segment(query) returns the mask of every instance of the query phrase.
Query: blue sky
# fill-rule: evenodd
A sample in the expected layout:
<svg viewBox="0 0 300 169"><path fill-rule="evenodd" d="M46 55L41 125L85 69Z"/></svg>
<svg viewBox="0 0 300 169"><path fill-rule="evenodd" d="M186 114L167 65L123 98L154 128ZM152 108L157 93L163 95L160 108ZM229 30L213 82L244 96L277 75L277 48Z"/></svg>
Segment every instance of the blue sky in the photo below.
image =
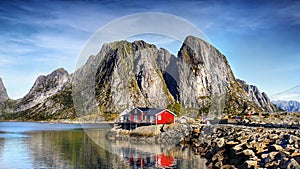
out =
<svg viewBox="0 0 300 169"><path fill-rule="evenodd" d="M170 1L112 1L0 1L0 74L11 98L19 98L25 95L30 89L38 75L51 73L55 69L63 67L70 72L74 71L81 50L90 36L101 27L118 18L126 15L143 12L160 12L169 13L184 18L192 23L205 33L211 43L227 57L236 77L246 80L248 83L257 85L260 89L271 95L300 84L299 74L300 70L300 1L274 1L270 2L260 1Z"/></svg>

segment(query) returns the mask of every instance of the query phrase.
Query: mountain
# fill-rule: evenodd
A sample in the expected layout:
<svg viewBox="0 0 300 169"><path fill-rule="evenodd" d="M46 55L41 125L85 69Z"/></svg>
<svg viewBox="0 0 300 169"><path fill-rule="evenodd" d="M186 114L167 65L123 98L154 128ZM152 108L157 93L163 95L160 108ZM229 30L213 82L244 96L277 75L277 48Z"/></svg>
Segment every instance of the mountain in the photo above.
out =
<svg viewBox="0 0 300 169"><path fill-rule="evenodd" d="M260 92L260 91L257 86L247 84L245 81L238 79L237 80L243 87L250 97L253 102L260 107L265 111L270 112L274 112L279 111L278 107L272 103L270 99L265 92Z"/></svg>
<svg viewBox="0 0 300 169"><path fill-rule="evenodd" d="M10 105L10 111L7 110L5 113L6 117L13 117L17 119L24 120L40 120L61 119L65 119L74 118L75 114L73 106L71 84L71 75L69 75L67 71L61 68L54 71L50 74L46 76L42 75L38 77L33 86L28 93L21 99Z"/></svg>
<svg viewBox="0 0 300 169"><path fill-rule="evenodd" d="M289 112L299 112L300 110L300 85L294 87L279 93L271 96L272 100L273 103L282 109Z"/></svg>
<svg viewBox="0 0 300 169"><path fill-rule="evenodd" d="M272 102L280 108L288 112L300 112L300 102L291 100L290 101L286 101L279 100L275 101Z"/></svg>
<svg viewBox="0 0 300 169"><path fill-rule="evenodd" d="M225 56L220 53L216 48L204 41L196 37L188 36L185 40L176 57L163 48L158 49L155 45L140 41L129 42L125 41L120 41L104 44L98 54L90 56L85 65L76 70L72 75L63 69L59 69L46 76L39 76L28 94L23 98L5 105L4 119L33 120L43 120L82 117L93 119L100 117L100 120L108 119L112 119L125 109L129 109L135 107L142 107L169 108L176 113L181 112L181 113L192 114L210 113L214 116L223 113L239 114L249 112L270 111L274 110L266 95L251 87L251 92L236 80Z"/></svg>
<svg viewBox="0 0 300 169"><path fill-rule="evenodd" d="M133 107L149 107L162 108L171 107L180 104L185 111L192 110L192 112L211 111L218 111L230 113L239 113L247 111L263 111L260 107L253 102L248 94L236 80L226 59L218 50L211 45L200 39L192 36L188 36L178 53L177 57L171 54L167 50L160 48L159 50L154 44L148 44L143 41L136 41L132 43L125 41L121 41L105 44L96 56L91 56L85 65L75 72L73 77L75 104L76 109L82 114L95 111L107 114L114 114Z"/></svg>

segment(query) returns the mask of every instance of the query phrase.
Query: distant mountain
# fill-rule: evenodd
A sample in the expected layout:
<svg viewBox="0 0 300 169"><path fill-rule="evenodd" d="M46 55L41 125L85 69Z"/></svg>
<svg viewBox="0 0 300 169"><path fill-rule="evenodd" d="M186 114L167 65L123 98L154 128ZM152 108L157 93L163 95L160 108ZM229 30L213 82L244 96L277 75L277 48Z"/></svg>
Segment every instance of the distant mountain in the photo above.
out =
<svg viewBox="0 0 300 169"><path fill-rule="evenodd" d="M33 120L45 120L67 118L75 118L75 108L78 116L86 116L96 112L98 116L92 116L93 118L101 116L105 118L133 107L147 107L164 108L168 107L174 111L180 111L198 113L218 111L225 113L239 114L248 112L273 111L276 109L270 102L266 94L260 92L256 87L247 85L246 82L238 82L235 78L226 57L219 52L216 48L204 41L196 37L187 36L176 57L163 48L158 49L155 45L147 43L143 41L136 41L131 43L126 41L120 41L104 44L98 54L94 56L90 56L86 64L71 74L63 69L59 69L46 76L39 76L28 94L23 98L19 100L8 100L4 106L2 119ZM8 99L4 86L0 84L1 98Z"/></svg>
<svg viewBox="0 0 300 169"><path fill-rule="evenodd" d="M258 105L265 111L270 112L274 112L279 111L278 107L272 103L270 99L266 93L260 91L257 86L247 84L245 81L238 79L236 80L241 84L252 100L252 101Z"/></svg>
<svg viewBox="0 0 300 169"><path fill-rule="evenodd" d="M292 88L279 93L271 96L272 100L272 102L282 109L289 112L300 112L300 85L299 85Z"/></svg>
<svg viewBox="0 0 300 169"><path fill-rule="evenodd" d="M41 120L62 119L66 118L67 119L74 118L75 114L72 97L71 83L71 75L69 75L67 71L62 68L56 70L50 74L46 76L42 75L38 77L30 91L22 98L18 100L10 100L6 105L2 116L9 119L22 120Z"/></svg>
<svg viewBox="0 0 300 169"><path fill-rule="evenodd" d="M296 101L282 101L278 100L280 101L273 101L273 103L277 105L280 108L286 111L291 112L300 112L300 102Z"/></svg>

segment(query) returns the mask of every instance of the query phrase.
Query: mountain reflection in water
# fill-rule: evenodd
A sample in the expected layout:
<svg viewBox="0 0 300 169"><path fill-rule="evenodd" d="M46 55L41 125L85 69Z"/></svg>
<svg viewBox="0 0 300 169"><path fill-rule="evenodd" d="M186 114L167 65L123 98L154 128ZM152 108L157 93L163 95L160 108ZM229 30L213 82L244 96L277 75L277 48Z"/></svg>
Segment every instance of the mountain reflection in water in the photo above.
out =
<svg viewBox="0 0 300 169"><path fill-rule="evenodd" d="M13 168L205 168L205 160L197 156L193 155L192 151L187 149L183 150L180 147L168 149L159 145L143 144L132 144L129 142L116 142L110 143L106 141L105 136L107 129L96 126L83 130L75 126L69 125L69 127L63 126L63 130L48 130L49 125L46 127L39 123L24 123L20 124L16 122L11 122L7 123L0 122L0 169ZM19 128L23 128L40 129L38 130L23 130ZM60 127L62 125L52 124L53 128ZM105 145L106 149L98 145ZM13 126L19 126L15 130ZM10 128L8 130L2 130Z"/></svg>

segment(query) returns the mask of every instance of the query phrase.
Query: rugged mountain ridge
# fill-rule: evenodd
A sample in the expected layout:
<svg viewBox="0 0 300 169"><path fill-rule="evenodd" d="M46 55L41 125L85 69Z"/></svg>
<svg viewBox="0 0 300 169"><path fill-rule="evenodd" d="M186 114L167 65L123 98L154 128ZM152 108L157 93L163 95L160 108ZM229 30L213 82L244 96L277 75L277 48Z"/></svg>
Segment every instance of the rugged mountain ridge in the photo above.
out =
<svg viewBox="0 0 300 169"><path fill-rule="evenodd" d="M38 77L33 86L28 93L22 98L12 103L8 106L6 106L6 110L4 111L5 117L10 118L15 118L21 120L44 120L70 118L74 118L75 114L73 106L71 86L71 76L65 69L61 68L54 71L50 74L46 76L42 75Z"/></svg>
<svg viewBox="0 0 300 169"><path fill-rule="evenodd" d="M76 85L79 96L89 99L91 95L96 95L95 100L91 100L86 103L79 106L84 113L93 110L89 107L96 107L97 111L109 114L115 113L138 106L147 107L165 108L175 104L179 104L183 107L185 111L190 110L194 113L209 112L241 113L248 111L262 111L262 108L254 103L240 84L236 81L226 58L216 49L211 45L200 39L192 36L188 36L178 53L178 57L174 56L164 49L158 49L155 45L149 44L143 41L136 41L132 43L125 41L120 41L104 45L100 52L95 56L90 57L86 65L74 73L73 79L78 82ZM91 90L86 90L95 88L95 93ZM81 84L88 81L89 83Z"/></svg>
<svg viewBox="0 0 300 169"><path fill-rule="evenodd" d="M59 69L46 76L40 76L28 94L23 98L10 106L9 117L14 118L36 120L41 120L65 118L75 118L75 116L84 116L96 114L107 119L125 110L134 107L141 107L170 108L182 113L199 115L205 113L218 113L222 112L235 114L244 113L249 111L254 112L262 111L265 109L264 105L256 103L251 96L234 77L226 57L210 44L196 37L188 36L185 40L176 57L166 50L162 48L158 49L155 45L147 43L143 41L136 41L131 43L126 41L120 41L104 44L98 54L94 56L90 56L87 63L70 75L63 69Z"/></svg>
<svg viewBox="0 0 300 169"><path fill-rule="evenodd" d="M300 112L300 102L291 100L290 101L276 100L278 101L273 101L273 103L283 110L284 110L288 112Z"/></svg>
<svg viewBox="0 0 300 169"><path fill-rule="evenodd" d="M238 79L237 80L243 87L250 97L253 102L259 106L265 111L270 112L274 112L279 111L278 107L272 103L270 99L266 93L264 92L260 92L260 91L257 86L247 84L245 81Z"/></svg>

